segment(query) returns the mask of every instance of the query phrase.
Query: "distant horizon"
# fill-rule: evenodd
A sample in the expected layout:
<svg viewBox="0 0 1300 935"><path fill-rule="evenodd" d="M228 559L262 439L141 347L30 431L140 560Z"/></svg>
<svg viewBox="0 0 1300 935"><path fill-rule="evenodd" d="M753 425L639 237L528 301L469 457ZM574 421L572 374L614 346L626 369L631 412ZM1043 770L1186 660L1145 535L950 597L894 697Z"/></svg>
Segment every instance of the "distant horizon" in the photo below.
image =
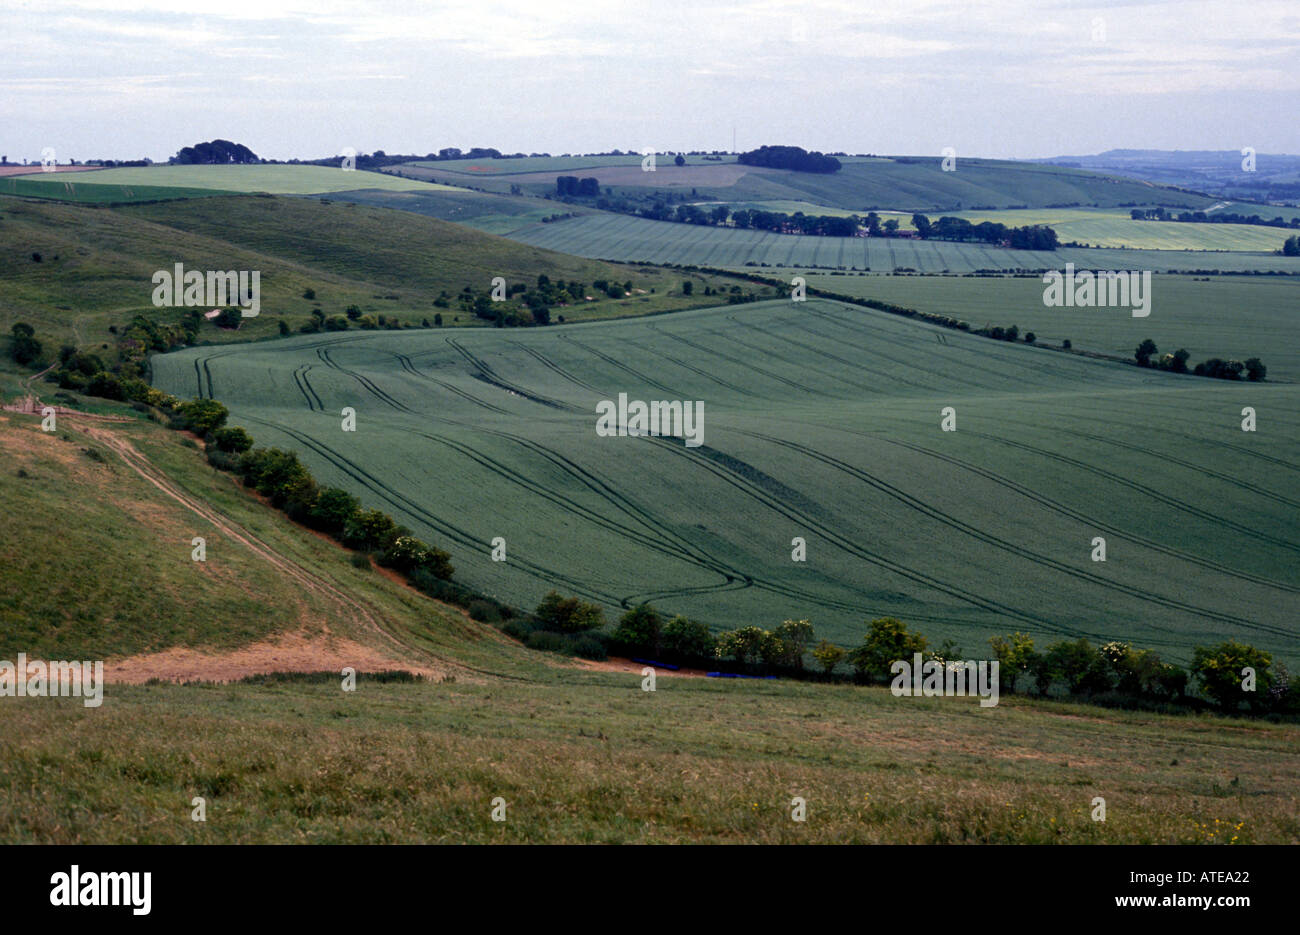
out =
<svg viewBox="0 0 1300 935"><path fill-rule="evenodd" d="M1291 119L1300 85L1300 23L1290 2L1266 0L1244 5L1218 0L1083 1L1019 0L958 4L950 0L886 0L867 9L843 0L776 1L672 0L646 9L608 0L548 9L515 0L484 0L473 5L435 3L395 12L372 0L314 0L307 11L294 0L192 0L179 12L169 0L43 0L0 7L0 152L31 160L50 147L59 159L167 159L181 146L216 137L235 140L274 160L343 151L428 152L427 139L493 140L502 151L597 152L611 136L634 149L747 150L768 141L796 140L808 150L937 154L949 146L962 156L1023 161L1111 148L1091 141L1123 139L1127 148L1178 151L1300 152L1300 123Z"/></svg>
<svg viewBox="0 0 1300 935"><path fill-rule="evenodd" d="M1100 157L1110 153L1132 152L1168 154L1174 153L1238 156L1238 150L1162 149L1115 146L1092 152L1063 153L1047 156L1013 157L972 154L958 154L959 158L990 161L1027 162ZM532 153L546 153L553 158L567 156L575 157L609 155L618 150L627 155L641 155L637 151L616 147L576 151L514 150L508 151L500 147L482 146L500 151L502 156L461 157L490 159L527 157ZM154 165L166 165L183 147L226 137L210 136L205 139L189 141L162 158L146 155L124 156L57 156L56 165L70 165L69 159L75 159L79 165L102 160L121 162L149 158ZM268 156L244 140L233 139L229 141L246 145L264 162L309 162L337 158L343 154ZM819 151L851 157L903 158L923 158L931 155L938 161L943 154L885 151L869 153L835 149ZM387 156L411 156L424 159L444 148L459 148L466 152L473 146L461 147L417 148L410 151L356 148L357 155L370 155L381 151ZM748 150L693 150L667 148L655 152L665 154L737 155ZM7 165L39 164L42 158L38 154L30 157L8 157ZM1256 152L1257 158L1300 158L1300 152ZM757 145L801 145L797 143L784 142ZM0 140L0 159L7 156Z"/></svg>

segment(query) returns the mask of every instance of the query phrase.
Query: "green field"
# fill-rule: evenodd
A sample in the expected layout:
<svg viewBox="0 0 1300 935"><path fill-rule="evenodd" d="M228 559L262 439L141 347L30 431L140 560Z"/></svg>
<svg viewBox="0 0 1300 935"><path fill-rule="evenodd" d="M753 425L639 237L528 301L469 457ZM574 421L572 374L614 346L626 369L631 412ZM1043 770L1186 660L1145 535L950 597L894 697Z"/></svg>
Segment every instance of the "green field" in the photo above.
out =
<svg viewBox="0 0 1300 935"><path fill-rule="evenodd" d="M333 193L331 199L407 211L470 226L486 233L504 235L523 227L539 223L556 214L590 214L592 210L541 199L469 191L403 192L363 191Z"/></svg>
<svg viewBox="0 0 1300 935"><path fill-rule="evenodd" d="M1062 248L1052 252L1018 250L986 245L884 238L846 238L803 236L672 223L614 214L595 214L547 224L530 225L508 233L512 239L561 252L612 260L707 266L739 269L751 264L784 267L796 266L886 272L900 269L935 272L1061 268L1070 261L1080 268L1113 269L1259 271L1300 272L1300 260L1261 252L1246 252ZM1216 226L1147 222L1165 228ZM1112 222L1139 225L1138 221Z"/></svg>
<svg viewBox="0 0 1300 935"><path fill-rule="evenodd" d="M1126 639L1186 662L1192 646L1232 635L1296 660L1296 553L1294 475L1299 454L1293 385L1238 385L1163 374L971 336L828 301L769 303L580 326L510 331L376 333L291 339L253 346L186 351L154 358L155 384L180 396L212 395L262 443L296 448L322 481L347 487L453 553L462 580L512 603L529 607L553 586L615 609L646 600L722 628L808 616L822 634L846 644L856 641L864 618L894 614L931 636L978 652L990 635L1018 628L1042 638ZM707 422L703 447L687 449L680 441L596 436L594 404L623 392L635 399L703 400ZM1245 404L1258 408L1262 430L1243 434L1239 414ZM1100 534L1110 543L1106 564L1089 561L1090 542ZM959 414L958 432L940 432L940 409L951 404ZM358 411L358 432L340 432L339 411L349 405ZM498 535L508 540L508 562L491 562L488 545ZM807 538L809 562L790 562L791 538Z"/></svg>
<svg viewBox="0 0 1300 935"><path fill-rule="evenodd" d="M1217 277L1203 281L1189 276L1157 275L1152 278L1152 308L1148 318L1133 318L1129 310L1108 308L1053 308L1044 306L1042 278L871 275L867 276L839 276L794 269L779 271L781 276L805 275L810 287L858 297L881 300L970 321L973 327L1017 325L1022 332L1033 331L1039 340L1057 344L1068 338L1074 346L1130 358L1140 341L1151 337L1164 353L1185 347L1192 355L1192 363L1214 356L1243 360L1257 356L1266 362L1270 379L1300 380L1300 281L1290 277Z"/></svg>
<svg viewBox="0 0 1300 935"><path fill-rule="evenodd" d="M0 192L12 190L6 187L11 182L22 187L13 193L64 198L59 192L86 190L86 197L79 200L102 201L102 186L115 186L132 189L176 188L186 190L216 189L227 192L286 194L313 194L362 189L404 191L457 190L453 188L376 172L345 171L337 168L309 165L254 164L132 167L106 169L79 174L77 182L55 178L43 179L26 176L16 179L0 180Z"/></svg>
<svg viewBox="0 0 1300 935"><path fill-rule="evenodd" d="M652 188L692 188L702 197L728 201L800 201L854 211L881 209L944 211L1058 205L1110 207L1126 204L1149 204L1201 208L1214 202L1205 196L1143 182L1055 166L994 160L958 158L956 171L943 172L940 157L841 158L842 169L830 175L741 166L730 156L716 163L691 155L684 167L676 167L669 156L660 155L654 172L641 172L640 156L564 158L407 163L387 170L457 181L478 178L477 186L494 191L507 191L510 184L520 184L529 195L554 191L555 175L579 173L599 179L602 187L637 189Z"/></svg>

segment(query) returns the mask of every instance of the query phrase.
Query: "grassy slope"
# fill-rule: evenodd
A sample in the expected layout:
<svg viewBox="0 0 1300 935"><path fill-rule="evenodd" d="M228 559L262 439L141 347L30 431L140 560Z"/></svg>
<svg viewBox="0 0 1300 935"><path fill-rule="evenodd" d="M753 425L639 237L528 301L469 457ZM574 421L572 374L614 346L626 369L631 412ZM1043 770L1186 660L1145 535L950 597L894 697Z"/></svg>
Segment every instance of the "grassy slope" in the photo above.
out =
<svg viewBox="0 0 1300 935"><path fill-rule="evenodd" d="M460 614L395 585L377 573L353 568L346 550L323 541L267 507L226 476L210 469L197 451L182 444L182 437L145 420L113 425L63 418L56 433L42 433L36 417L6 412L0 415L0 444L6 469L0 476L0 506L7 517L0 594L1 659L23 650L33 657L113 658L178 646L225 650L285 632L331 633L369 644L376 636L334 602L297 586L255 553L133 472L108 446L84 433L86 425L130 442L182 490L271 547L275 555L307 568L359 600L410 647L415 662L455 651L460 661L512 670L524 653L503 651L504 643L477 625L467 625ZM193 536L206 538L207 562L195 564L190 555Z"/></svg>
<svg viewBox="0 0 1300 935"><path fill-rule="evenodd" d="M116 186L127 188L144 187L170 187L184 189L215 189L231 192L265 192L275 194L312 194L368 188L396 191L407 190L455 190L421 181L373 172L346 171L342 169L308 165L231 165L227 166L165 166L113 168L88 173L76 179L43 179L36 177L24 177L30 186L21 193L40 194L42 185L52 191L64 189L70 182L75 189L84 185L89 187L88 195L96 195L95 187Z"/></svg>
<svg viewBox="0 0 1300 935"><path fill-rule="evenodd" d="M1005 700L995 709L980 709L968 699L894 699L885 689L660 679L655 694L640 691L640 675L550 673L522 681L362 686L345 696L335 683L115 689L93 712L69 699L7 702L0 713L0 840L44 842L363 842L1134 843L1296 843L1300 821L1294 776L1300 765L1300 729L1204 718L1125 714L1082 707ZM507 822L490 821L491 800L500 795L508 802ZM195 794L207 798L207 823L189 820ZM790 799L807 799L807 823L790 821ZM1090 820L1095 795L1106 798L1106 822Z"/></svg>
<svg viewBox="0 0 1300 935"><path fill-rule="evenodd" d="M261 271L262 315L245 321L237 333L205 326L202 339L214 342L242 341L275 335L280 317L296 329L316 306L329 315L341 314L350 304L417 324L441 310L448 325L458 313L466 325L473 317L432 306L441 290L456 294L467 285L486 290L493 276L532 283L540 272L557 279L628 281L655 294L615 301L605 298L576 310L556 309L567 317L603 317L696 306L703 300L680 295L681 276L557 254L409 212L297 198L230 196L104 209L0 197L0 326L6 335L13 320L29 321L52 351L64 340L94 349L114 339L106 332L110 324L124 325L137 312L161 318L179 317L182 310L153 308L151 275L180 261L189 269L245 269ZM316 291L316 300L302 298L308 286Z"/></svg>

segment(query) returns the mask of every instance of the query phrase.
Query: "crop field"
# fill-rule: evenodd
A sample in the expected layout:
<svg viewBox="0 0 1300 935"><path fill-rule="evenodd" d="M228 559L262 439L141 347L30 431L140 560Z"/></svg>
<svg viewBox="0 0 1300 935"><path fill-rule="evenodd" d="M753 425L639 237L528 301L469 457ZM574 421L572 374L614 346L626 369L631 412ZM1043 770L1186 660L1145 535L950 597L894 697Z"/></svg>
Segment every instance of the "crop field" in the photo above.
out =
<svg viewBox="0 0 1300 935"><path fill-rule="evenodd" d="M534 172L551 172L568 173L598 167L641 165L643 156L633 154L618 156L607 155L577 156L528 157L508 159L472 159L425 161L415 161L405 165L431 169L474 177L500 175L512 175ZM726 161L735 162L734 157L723 157Z"/></svg>
<svg viewBox="0 0 1300 935"><path fill-rule="evenodd" d="M86 181L71 182L66 179L25 177L0 181L0 192L10 192L9 185L19 186L10 193L48 197L62 197L59 192L86 190L85 201L122 200L104 198L103 186L147 190L158 188L190 190L216 189L225 192L287 194L315 194L364 189L402 191L457 190L453 188L382 173L355 171L312 165L255 164L133 167L105 169L86 174Z"/></svg>
<svg viewBox="0 0 1300 935"><path fill-rule="evenodd" d="M924 272L969 272L985 270L1062 268L1068 261L1080 268L1114 269L1260 271L1300 272L1300 261L1263 252L1140 250L1104 248L1061 248L1053 252L1016 250L996 246L902 239L813 237L680 224L612 214L599 214L521 228L507 234L512 239L562 252L602 259L735 268L753 264L781 267L800 266L884 272L902 269ZM1167 228L1189 226L1175 223L1150 222Z"/></svg>
<svg viewBox="0 0 1300 935"><path fill-rule="evenodd" d="M86 204L111 204L191 198L235 193L224 189L158 185L99 184L66 178L59 179L48 176L19 176L0 179L0 194ZM98 178L96 174L87 174L87 178Z"/></svg>
<svg viewBox="0 0 1300 935"><path fill-rule="evenodd" d="M1159 274L1152 277L1152 305L1149 317L1136 318L1125 308L1053 308L1044 306L1042 278L886 275L842 276L804 272L810 287L894 303L969 321L973 327L1018 325L1022 333L1033 330L1039 340L1055 344L1069 338L1074 346L1130 358L1140 341L1150 337L1164 353L1185 347L1192 355L1192 363L1214 356L1244 360L1257 355L1267 364L1269 378L1290 381L1300 380L1300 280L1290 277L1215 277L1211 279ZM787 277L802 272L787 269Z"/></svg>
<svg viewBox="0 0 1300 935"><path fill-rule="evenodd" d="M330 199L406 211L466 225L486 233L503 235L523 227L538 223L556 214L586 214L594 212L580 207L538 199L470 191L451 190L395 192L391 191L363 190L332 193Z"/></svg>
<svg viewBox="0 0 1300 935"><path fill-rule="evenodd" d="M554 175L580 173L598 178L602 186L638 188L691 186L703 196L729 201L801 201L854 211L881 209L948 211L1062 204L1105 207L1149 203L1200 208L1214 203L1209 198L1136 180L1110 177L1058 166L976 159L959 159L956 171L943 172L940 157L906 157L842 158L843 168L829 175L737 165L734 157L724 156L722 162L705 161L700 156L689 156L684 167L673 166L672 157L659 155L654 173L640 171L641 156L629 156L407 163L387 171L430 173L433 177L455 179L474 177L499 186L511 181L534 193L554 188Z"/></svg>
<svg viewBox="0 0 1300 935"><path fill-rule="evenodd" d="M1233 384L1162 374L964 334L833 302L810 299L691 311L671 316L525 330L371 332L182 351L153 358L154 384L179 396L214 396L263 444L296 449L320 481L345 487L452 553L459 579L517 605L532 606L551 587L600 602L611 612L644 600L722 628L808 617L823 636L854 645L866 618L894 614L929 636L978 653L992 634L1020 629L1041 638L1127 639L1184 663L1195 645L1234 636L1293 660L1299 658L1295 474L1300 464L1295 385ZM632 399L701 401L703 434L698 448L670 438L602 437L595 432L597 402ZM1248 404L1259 412L1260 431L1242 433L1240 411ZM940 431L941 409L955 407L957 431ZM1097 535L1108 541L1106 563L1089 559ZM795 536L807 540L808 561L790 560ZM341 431L342 408L356 409L356 432ZM489 559L495 537L507 540L507 561Z"/></svg>

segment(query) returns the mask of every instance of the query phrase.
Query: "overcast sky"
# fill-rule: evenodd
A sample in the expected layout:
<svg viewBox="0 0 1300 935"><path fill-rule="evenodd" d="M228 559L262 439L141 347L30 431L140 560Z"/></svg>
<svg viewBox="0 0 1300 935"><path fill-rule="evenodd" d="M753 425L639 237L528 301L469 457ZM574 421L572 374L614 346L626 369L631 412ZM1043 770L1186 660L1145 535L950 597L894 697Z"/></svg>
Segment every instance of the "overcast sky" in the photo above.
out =
<svg viewBox="0 0 1300 935"><path fill-rule="evenodd" d="M46 146L60 159L168 157L182 146L218 137L244 143L264 158L321 157L352 149L422 154L448 146L492 146L504 152L727 149L774 142L830 151L931 154L951 145L959 155L1020 158L1091 153L1113 148L1206 149L1300 153L1300 2L1293 0L1118 2L859 0L801 3L706 0L639 2L362 2L358 0L5 0L0 12L0 155L36 161Z"/></svg>

